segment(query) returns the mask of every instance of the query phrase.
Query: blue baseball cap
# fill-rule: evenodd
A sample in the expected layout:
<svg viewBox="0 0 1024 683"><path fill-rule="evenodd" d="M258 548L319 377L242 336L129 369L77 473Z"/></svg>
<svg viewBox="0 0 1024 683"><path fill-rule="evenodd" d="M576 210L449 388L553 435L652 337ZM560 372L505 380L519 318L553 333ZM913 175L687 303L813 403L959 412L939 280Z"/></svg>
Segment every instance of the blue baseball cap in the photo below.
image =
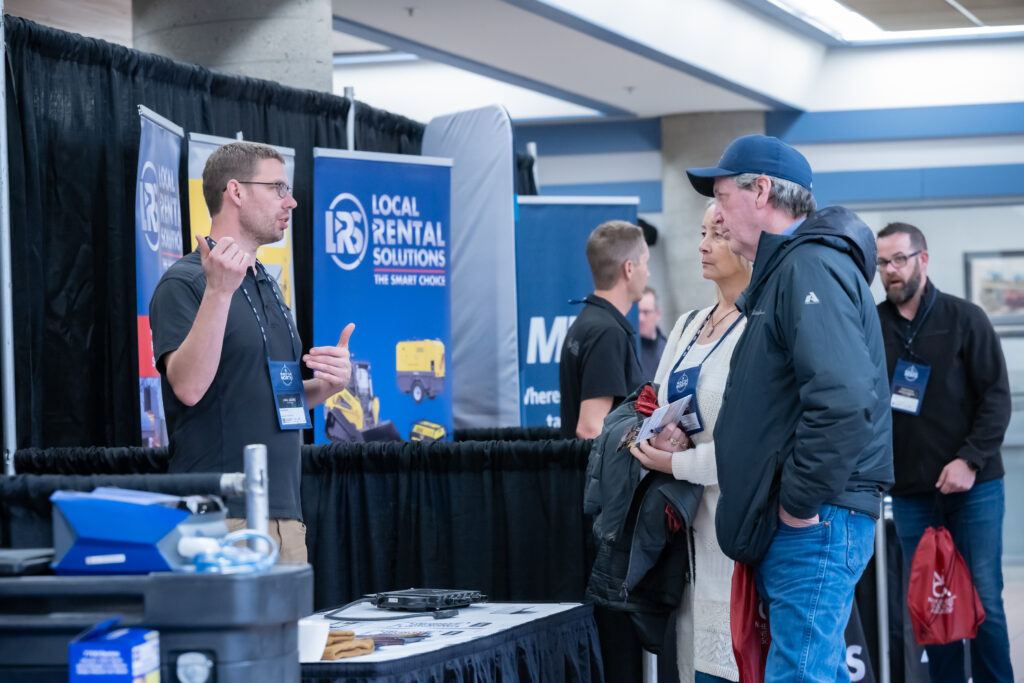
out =
<svg viewBox="0 0 1024 683"><path fill-rule="evenodd" d="M738 175L744 173L762 174L794 182L808 190L812 190L812 173L809 163L801 153L777 138L763 135L748 135L737 138L726 149L716 167L687 169L687 175L694 189L704 196L713 197L714 179L718 177Z"/></svg>

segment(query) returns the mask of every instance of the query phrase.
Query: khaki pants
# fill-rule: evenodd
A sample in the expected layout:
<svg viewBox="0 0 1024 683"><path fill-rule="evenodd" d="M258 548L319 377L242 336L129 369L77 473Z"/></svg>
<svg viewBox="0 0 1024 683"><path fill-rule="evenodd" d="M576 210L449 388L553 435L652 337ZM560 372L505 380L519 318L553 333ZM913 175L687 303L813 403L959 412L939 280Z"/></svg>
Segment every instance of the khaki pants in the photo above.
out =
<svg viewBox="0 0 1024 683"><path fill-rule="evenodd" d="M305 541L306 527L302 522L292 519L270 519L268 523L268 535L272 537L278 545L279 549L278 563L307 563L307 550ZM226 521L229 532L246 528L246 519L228 518Z"/></svg>

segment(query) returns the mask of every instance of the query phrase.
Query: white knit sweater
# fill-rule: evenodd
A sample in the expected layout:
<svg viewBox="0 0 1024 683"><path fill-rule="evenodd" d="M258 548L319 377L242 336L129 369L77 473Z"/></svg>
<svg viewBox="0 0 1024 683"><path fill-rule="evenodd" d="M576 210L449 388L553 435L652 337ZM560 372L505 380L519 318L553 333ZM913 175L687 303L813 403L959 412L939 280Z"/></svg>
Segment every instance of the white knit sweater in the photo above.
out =
<svg viewBox="0 0 1024 683"><path fill-rule="evenodd" d="M746 320L742 319L709 358L707 354L715 344L695 343L681 364L680 356L711 310L710 306L698 312L690 324L683 329L688 314L681 316L669 336L655 378L660 387L659 405L667 404L667 380L674 369L695 366L707 357L699 376L696 395L704 430L692 437L694 448L672 455L672 467L674 478L704 485L704 494L693 523L695 562L692 590L685 590L677 623L678 664L680 681L693 681L695 670L738 682L738 672L733 655L729 619L730 595L733 561L723 554L716 539L715 514L719 493L713 434L728 376L730 360L736 343L745 327Z"/></svg>

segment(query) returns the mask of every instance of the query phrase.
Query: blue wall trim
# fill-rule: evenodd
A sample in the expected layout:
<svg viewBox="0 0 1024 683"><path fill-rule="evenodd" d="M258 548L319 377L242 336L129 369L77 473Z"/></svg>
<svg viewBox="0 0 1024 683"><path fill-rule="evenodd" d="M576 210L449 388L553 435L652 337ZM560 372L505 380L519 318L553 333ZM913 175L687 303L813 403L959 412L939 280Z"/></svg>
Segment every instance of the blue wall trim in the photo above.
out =
<svg viewBox="0 0 1024 683"><path fill-rule="evenodd" d="M1024 134L1024 102L989 104L804 113L794 112L767 112L765 120L767 133L792 144L847 142L875 140L910 139L1015 134Z"/></svg>
<svg viewBox="0 0 1024 683"><path fill-rule="evenodd" d="M544 185L538 189L541 196L639 196L639 203L638 212L643 213L656 213L662 211L662 183L659 179L648 181L628 181L601 183L550 185Z"/></svg>
<svg viewBox="0 0 1024 683"><path fill-rule="evenodd" d="M814 174L815 196L820 206L845 203L978 198L1024 197L1024 164L861 171L848 171Z"/></svg>
<svg viewBox="0 0 1024 683"><path fill-rule="evenodd" d="M539 156L661 151L661 126L660 119L625 120L587 123L519 125L513 127L516 152L524 152L526 143L532 141L537 143Z"/></svg>
<svg viewBox="0 0 1024 683"><path fill-rule="evenodd" d="M625 116L636 116L633 112L526 77L500 69L365 25L333 15L333 29L338 31L390 46L394 49L415 54L422 58L446 64L490 78L515 85L588 108L596 110L606 115Z"/></svg>

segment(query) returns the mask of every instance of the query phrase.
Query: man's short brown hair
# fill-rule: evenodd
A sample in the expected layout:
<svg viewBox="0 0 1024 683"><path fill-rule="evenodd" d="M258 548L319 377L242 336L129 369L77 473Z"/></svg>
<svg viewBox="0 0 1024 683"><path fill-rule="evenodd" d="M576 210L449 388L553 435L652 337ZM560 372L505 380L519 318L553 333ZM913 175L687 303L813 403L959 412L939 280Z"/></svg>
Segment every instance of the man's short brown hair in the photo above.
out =
<svg viewBox="0 0 1024 683"><path fill-rule="evenodd" d="M257 163L265 159L273 159L284 163L283 157L272 147L260 143L239 141L227 144L219 148L210 156L205 165L202 179L203 194L211 216L217 215L222 207L223 194L230 180L249 181L254 176Z"/></svg>
<svg viewBox="0 0 1024 683"><path fill-rule="evenodd" d="M645 242L642 229L626 221L614 220L600 224L591 234L586 245L586 254L593 278L595 289L606 290L615 286L621 276L621 266L627 261L637 259Z"/></svg>

